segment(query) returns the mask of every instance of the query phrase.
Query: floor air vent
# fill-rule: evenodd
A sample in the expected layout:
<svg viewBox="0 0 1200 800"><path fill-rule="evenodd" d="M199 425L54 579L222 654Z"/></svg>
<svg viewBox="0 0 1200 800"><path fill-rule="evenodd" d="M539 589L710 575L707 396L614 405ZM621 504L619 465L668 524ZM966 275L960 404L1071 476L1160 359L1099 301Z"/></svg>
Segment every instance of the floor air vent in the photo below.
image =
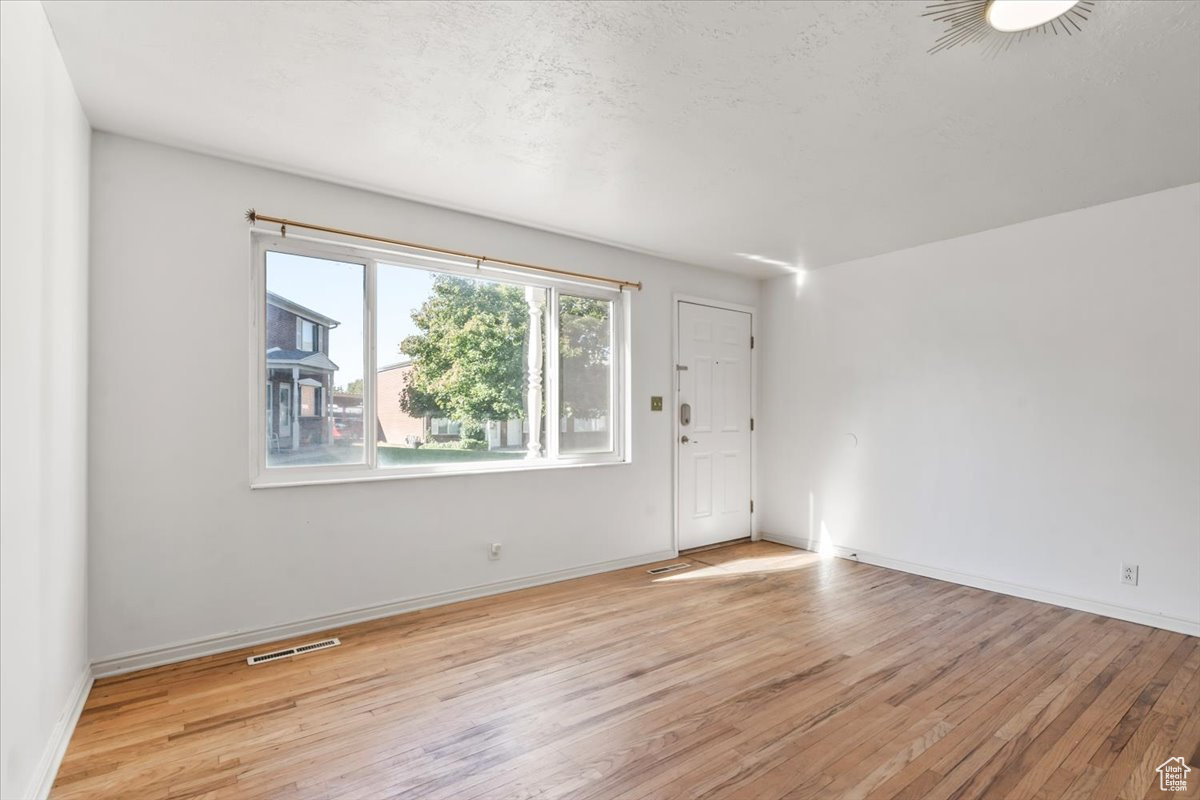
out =
<svg viewBox="0 0 1200 800"><path fill-rule="evenodd" d="M299 655L318 650L326 649L340 645L340 638L331 638L325 640L248 657L247 662L250 666L289 657Z"/></svg>
<svg viewBox="0 0 1200 800"><path fill-rule="evenodd" d="M688 568L692 565L688 563L676 563L646 570L649 574L656 575L683 569Z"/></svg>

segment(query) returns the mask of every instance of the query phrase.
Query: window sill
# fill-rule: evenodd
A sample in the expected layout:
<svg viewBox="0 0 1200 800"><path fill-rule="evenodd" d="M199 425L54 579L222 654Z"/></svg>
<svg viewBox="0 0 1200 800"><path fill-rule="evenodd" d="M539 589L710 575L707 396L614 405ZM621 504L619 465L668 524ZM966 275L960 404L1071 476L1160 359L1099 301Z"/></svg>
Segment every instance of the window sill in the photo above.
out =
<svg viewBox="0 0 1200 800"><path fill-rule="evenodd" d="M301 474L288 475L288 468L279 468L250 479L251 490L322 485L469 476L552 470L618 466L630 464L631 459L612 457L604 460L564 461L538 464L519 462L512 465L453 467L436 471L417 471L356 467L329 470L324 472L305 468Z"/></svg>

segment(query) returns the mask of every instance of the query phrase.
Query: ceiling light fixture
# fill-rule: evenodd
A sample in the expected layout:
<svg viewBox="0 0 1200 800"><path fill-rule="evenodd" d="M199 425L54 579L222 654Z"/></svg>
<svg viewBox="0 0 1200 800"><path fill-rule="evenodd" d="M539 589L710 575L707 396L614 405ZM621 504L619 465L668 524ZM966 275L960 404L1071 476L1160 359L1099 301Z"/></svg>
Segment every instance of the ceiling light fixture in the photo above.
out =
<svg viewBox="0 0 1200 800"><path fill-rule="evenodd" d="M1087 22L1096 5L1095 0L941 0L927 6L924 15L947 26L928 53L935 53L961 45L976 43L982 46L986 52L993 55L1004 50L1033 33L1072 34L1082 32L1082 23Z"/></svg>
<svg viewBox="0 0 1200 800"><path fill-rule="evenodd" d="M1034 29L1052 22L1065 14L1078 4L1078 0L991 0L986 9L986 21L996 30L1002 33L1014 33Z"/></svg>

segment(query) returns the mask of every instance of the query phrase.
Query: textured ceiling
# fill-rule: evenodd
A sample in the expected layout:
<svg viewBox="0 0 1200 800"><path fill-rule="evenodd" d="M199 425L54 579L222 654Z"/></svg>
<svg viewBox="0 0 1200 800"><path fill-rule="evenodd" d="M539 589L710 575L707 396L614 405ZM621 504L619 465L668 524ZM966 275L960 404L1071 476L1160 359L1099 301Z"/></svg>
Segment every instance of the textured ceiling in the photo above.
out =
<svg viewBox="0 0 1200 800"><path fill-rule="evenodd" d="M926 55L941 28L925 17L922 2L685 3L663 2L152 3L46 2L47 12L84 108L95 127L325 178L755 276L781 270L771 260L807 269L1200 180L1200 3L1101 1L1081 34L1033 36L994 59L971 47Z"/></svg>

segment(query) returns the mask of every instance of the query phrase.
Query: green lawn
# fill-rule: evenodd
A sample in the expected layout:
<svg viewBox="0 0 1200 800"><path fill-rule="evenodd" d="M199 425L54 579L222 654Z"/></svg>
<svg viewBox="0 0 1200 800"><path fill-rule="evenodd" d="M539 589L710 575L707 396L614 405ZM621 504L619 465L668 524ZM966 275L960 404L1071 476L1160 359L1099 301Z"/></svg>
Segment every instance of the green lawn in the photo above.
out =
<svg viewBox="0 0 1200 800"><path fill-rule="evenodd" d="M379 445L377 452L379 466L402 466L411 464L456 463L479 461L514 460L524 458L525 452L502 452L482 450L449 449L441 448L414 448Z"/></svg>

